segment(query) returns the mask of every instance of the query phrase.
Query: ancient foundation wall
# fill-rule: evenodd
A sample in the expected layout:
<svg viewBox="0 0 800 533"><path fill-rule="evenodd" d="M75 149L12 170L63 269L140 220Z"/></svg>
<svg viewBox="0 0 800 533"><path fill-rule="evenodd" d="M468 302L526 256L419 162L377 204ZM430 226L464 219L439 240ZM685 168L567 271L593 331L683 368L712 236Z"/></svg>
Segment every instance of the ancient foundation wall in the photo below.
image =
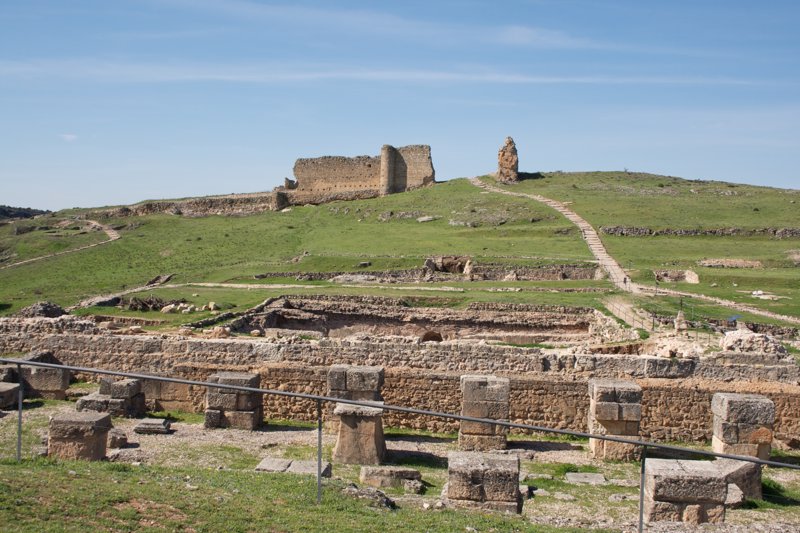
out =
<svg viewBox="0 0 800 533"><path fill-rule="evenodd" d="M324 395L328 367L333 364L379 365L387 368L383 395L387 403L451 413L460 411L459 378L464 373L494 374L511 378L510 419L519 422L550 427L585 431L589 401L587 390L588 379L598 377L634 379L643 389L642 435L657 440L703 440L711 437L711 398L714 392L751 392L767 395L776 405L775 437L785 441L800 441L800 391L796 373L782 367L720 366L707 362L633 355L584 354L544 354L536 349L457 343L371 342L326 339L319 342L289 340L209 339L145 335L102 335L92 322L54 319L0 319L0 353L22 353L41 349L50 350L65 364L165 375L203 381L217 371L259 372L264 388ZM203 406L205 387L167 384L145 388L149 399L158 399L162 408L200 410ZM314 403L266 395L263 406L268 417L313 420L316 410ZM457 424L436 419L386 412L385 424L440 431L457 429ZM762 381L782 376L785 382Z"/></svg>
<svg viewBox="0 0 800 533"><path fill-rule="evenodd" d="M270 211L280 210L289 205L288 197L285 193L277 191L268 193L202 197L178 200L150 201L123 207L100 211L93 213L99 216L116 217L140 216L165 213L190 217L196 217L214 215L247 215Z"/></svg>

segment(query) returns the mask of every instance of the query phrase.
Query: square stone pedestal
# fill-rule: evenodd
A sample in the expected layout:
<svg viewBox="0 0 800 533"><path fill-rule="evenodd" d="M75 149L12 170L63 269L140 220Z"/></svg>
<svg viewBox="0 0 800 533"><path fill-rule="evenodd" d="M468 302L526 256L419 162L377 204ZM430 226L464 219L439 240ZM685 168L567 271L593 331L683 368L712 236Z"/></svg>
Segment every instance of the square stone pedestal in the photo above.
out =
<svg viewBox="0 0 800 533"><path fill-rule="evenodd" d="M386 456L386 449L382 425L383 408L367 407L341 403L337 403L333 413L339 419L337 440L333 452L333 461L350 464L371 465L380 464Z"/></svg>
<svg viewBox="0 0 800 533"><path fill-rule="evenodd" d="M54 416L50 419L48 439L48 456L71 460L75 459L82 460L96 461L104 458L106 454L106 446L108 434L112 426L110 415L105 413L89 412L74 412Z"/></svg>

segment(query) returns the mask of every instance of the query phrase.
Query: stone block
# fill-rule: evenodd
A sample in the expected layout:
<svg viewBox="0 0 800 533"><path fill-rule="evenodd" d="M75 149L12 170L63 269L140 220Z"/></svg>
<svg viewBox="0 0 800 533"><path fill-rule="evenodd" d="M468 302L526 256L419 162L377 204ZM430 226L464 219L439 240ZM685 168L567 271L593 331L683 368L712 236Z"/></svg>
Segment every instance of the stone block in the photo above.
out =
<svg viewBox="0 0 800 533"><path fill-rule="evenodd" d="M363 466L360 471L359 479L361 483L378 488L386 488L388 487L399 488L404 486L404 481L412 480L421 481L421 473L417 470L405 467L389 466Z"/></svg>
<svg viewBox="0 0 800 533"><path fill-rule="evenodd" d="M624 380L614 379L594 379L589 382L589 396L596 401L601 402L632 403L641 403L642 395L642 390L640 386L633 382Z"/></svg>
<svg viewBox="0 0 800 533"><path fill-rule="evenodd" d="M620 420L626 421L639 422L642 417L642 408L640 403L620 403Z"/></svg>
<svg viewBox="0 0 800 533"><path fill-rule="evenodd" d="M266 457L256 466L255 470L261 472L284 472L288 469L292 462L292 459Z"/></svg>
<svg viewBox="0 0 800 533"><path fill-rule="evenodd" d="M446 497L450 500L465 500L478 503L485 502L504 502L512 504L517 513L521 510L521 496L519 490L519 458L515 456L469 452L450 452L448 456L448 479Z"/></svg>
<svg viewBox="0 0 800 533"><path fill-rule="evenodd" d="M65 397L65 392L69 385L70 375L69 371L60 369L33 367L22 367L21 373L25 388L25 394L29 397L40 397L48 399L56 399L63 400Z"/></svg>
<svg viewBox="0 0 800 533"><path fill-rule="evenodd" d="M768 460L771 453L771 444L740 443L732 444L723 442L715 436L712 436L712 451L719 453L735 455L756 457L760 459Z"/></svg>
<svg viewBox="0 0 800 533"><path fill-rule="evenodd" d="M254 388L259 388L260 384L260 375L258 374L241 372L218 372L208 377L208 382L234 386ZM236 390L224 389L214 389L217 391L223 393L236 393Z"/></svg>
<svg viewBox="0 0 800 533"><path fill-rule="evenodd" d="M108 414L92 412L73 412L53 416L49 422L48 445L48 455L62 459L75 460L100 460L105 458L108 433L112 427L111 418Z"/></svg>
<svg viewBox="0 0 800 533"><path fill-rule="evenodd" d="M80 398L76 401L76 411L85 411L108 412L108 405L111 398L109 395L102 394L98 392L94 392Z"/></svg>
<svg viewBox="0 0 800 533"><path fill-rule="evenodd" d="M649 493L655 501L685 503L695 504L699 503L724 504L727 494L727 482L724 475L718 467L709 461L699 461L652 459L647 461L645 480L645 491Z"/></svg>
<svg viewBox="0 0 800 533"><path fill-rule="evenodd" d="M508 432L508 427L503 425L481 423L462 420L460 423L460 432L464 434L475 435L483 435L487 436L496 435L506 435Z"/></svg>
<svg viewBox="0 0 800 533"><path fill-rule="evenodd" d="M721 416L714 415L713 420L713 436L723 442L733 444L739 442L739 433L738 435L739 425L735 423L730 423L726 421Z"/></svg>
<svg viewBox="0 0 800 533"><path fill-rule="evenodd" d="M303 475L317 475L318 465L316 461L312 460L293 460L285 472L289 473ZM323 461L321 465L321 477L331 478L332 473L332 468L330 463Z"/></svg>
<svg viewBox="0 0 800 533"><path fill-rule="evenodd" d="M460 387L464 403L479 402L495 402L503 404L508 404L510 393L510 382L508 378L501 378L490 375L462 375L460 379Z"/></svg>
<svg viewBox="0 0 800 533"><path fill-rule="evenodd" d="M206 409L204 413L204 428L211 429L218 428L222 427L223 421L223 413L221 410L211 409Z"/></svg>
<svg viewBox="0 0 800 533"><path fill-rule="evenodd" d="M16 408L18 403L19 385L14 383L0 382L0 409L7 409Z"/></svg>
<svg viewBox="0 0 800 533"><path fill-rule="evenodd" d="M725 421L732 423L743 424L763 425L772 426L775 419L775 410L774 403L765 396L750 394L728 393L715 393L712 398L712 411L715 416L719 416Z"/></svg>
<svg viewBox="0 0 800 533"><path fill-rule="evenodd" d="M640 447L632 444L622 443L611 441L606 441L599 439L590 439L589 444L592 457L596 459L608 461L631 461L638 460L641 452Z"/></svg>
<svg viewBox="0 0 800 533"><path fill-rule="evenodd" d="M114 382L114 378L110 377L101 377L99 383L99 394L104 395L111 396L112 386Z"/></svg>
<svg viewBox="0 0 800 533"><path fill-rule="evenodd" d="M506 435L478 435L459 433L458 440L458 446L461 451L469 451L482 452L505 449L507 446L507 440Z"/></svg>
<svg viewBox="0 0 800 533"><path fill-rule="evenodd" d="M760 465L748 462L724 459L717 459L714 462L720 469L727 483L735 485L741 492L743 498L754 500L762 499L762 469Z"/></svg>
<svg viewBox="0 0 800 533"><path fill-rule="evenodd" d="M259 428L263 423L263 412L261 408L258 408L252 411L225 411L223 415L223 427L228 427L236 429L249 430L254 430Z"/></svg>
<svg viewBox="0 0 800 533"><path fill-rule="evenodd" d="M613 402L590 402L590 409L592 409L594 418L602 423L604 421L615 421L620 420L620 404Z"/></svg>
<svg viewBox="0 0 800 533"><path fill-rule="evenodd" d="M658 522L662 521L669 522L681 522L683 517L683 512L686 504L670 502L655 501L645 493L644 512L644 520L647 522Z"/></svg>
<svg viewBox="0 0 800 533"><path fill-rule="evenodd" d="M639 432L639 421L624 421L620 420L616 421L606 420L596 422L604 429L598 433L603 434L625 436L638 436Z"/></svg>
<svg viewBox="0 0 800 533"><path fill-rule="evenodd" d="M343 397L337 394L334 394L334 391L347 391L347 378L346 380L348 365L332 365L329 369L327 376L328 391L330 395L338 397Z"/></svg>
<svg viewBox="0 0 800 533"><path fill-rule="evenodd" d="M384 382L384 371L383 367L369 366L352 366L347 368L346 373L346 387L348 391L376 392L380 392Z"/></svg>
<svg viewBox="0 0 800 533"><path fill-rule="evenodd" d="M347 412L360 412L349 408L359 406L347 406L343 411L334 411L339 417L339 424L336 443L333 452L333 459L338 462L363 465L378 464L383 461L386 454L386 449L381 415L343 414ZM337 404L337 410L347 404ZM375 410L374 408L362 408Z"/></svg>
<svg viewBox="0 0 800 533"><path fill-rule="evenodd" d="M236 395L236 410L243 411L252 411L263 407L263 395L252 393L240 393Z"/></svg>
<svg viewBox="0 0 800 533"><path fill-rule="evenodd" d="M111 383L111 397L117 399L129 399L141 393L141 380L135 379L125 379Z"/></svg>
<svg viewBox="0 0 800 533"><path fill-rule="evenodd" d="M478 418L487 418L497 420L507 420L509 415L509 407L508 403L480 401L471 402L463 401L461 415Z"/></svg>
<svg viewBox="0 0 800 533"><path fill-rule="evenodd" d="M107 444L108 448L122 448L128 445L128 441L127 434L123 431L119 429L114 428L109 431L108 436L108 442Z"/></svg>
<svg viewBox="0 0 800 533"><path fill-rule="evenodd" d="M155 418L146 418L141 421L135 426L133 431L138 434L146 434L150 435L159 434L171 434L171 424L167 419Z"/></svg>
<svg viewBox="0 0 800 533"><path fill-rule="evenodd" d="M773 438L773 432L771 427L759 425L743 424L738 424L738 443L759 444L766 444L771 445Z"/></svg>
<svg viewBox="0 0 800 533"><path fill-rule="evenodd" d="M237 395L234 391L224 391L224 389L217 389L209 387L206 396L206 409L228 411L232 411L237 409Z"/></svg>
<svg viewBox="0 0 800 533"><path fill-rule="evenodd" d="M383 415L383 409L379 407L342 403L336 403L333 414L339 416L364 417L379 417ZM383 402L375 402L379 404Z"/></svg>

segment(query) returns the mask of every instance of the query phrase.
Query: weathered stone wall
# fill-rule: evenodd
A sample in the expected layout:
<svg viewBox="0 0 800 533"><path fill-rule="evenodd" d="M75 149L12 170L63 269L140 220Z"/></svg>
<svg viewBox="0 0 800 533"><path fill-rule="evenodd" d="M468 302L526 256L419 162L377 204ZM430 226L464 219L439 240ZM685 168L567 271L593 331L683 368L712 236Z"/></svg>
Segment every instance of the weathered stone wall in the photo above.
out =
<svg viewBox="0 0 800 533"><path fill-rule="evenodd" d="M93 215L104 217L117 217L140 216L165 213L190 217L196 217L214 215L247 215L269 211L281 210L289 205L287 195L283 192L276 192L192 198L183 200L148 201L128 206L94 212Z"/></svg>
<svg viewBox="0 0 800 533"><path fill-rule="evenodd" d="M367 189L375 190L379 189L380 169L380 157L361 156L355 157L326 156L317 158L302 158L297 160L294 166L294 175L297 180L297 191L302 192L331 193Z"/></svg>
<svg viewBox="0 0 800 533"><path fill-rule="evenodd" d="M294 167L296 187L286 192L292 204L309 203L320 203L334 199L340 199L339 195L358 195L358 197L371 197L405 191L424 186L434 181L435 175L432 163L430 146L424 145L413 145L397 148L385 145L377 157L365 156L352 157L328 156L316 158L302 158L297 160Z"/></svg>
<svg viewBox="0 0 800 533"><path fill-rule="evenodd" d="M430 145L410 145L396 149L396 155L394 159L393 174L390 178L388 193L401 192L421 187L434 182L435 174L432 162Z"/></svg>
<svg viewBox="0 0 800 533"><path fill-rule="evenodd" d="M745 365L718 365L706 360L695 361L635 355L579 354L543 354L540 350L470 343L369 342L326 339L322 341L184 338L161 335L102 335L93 323L67 319L0 319L0 353L19 353L41 349L50 350L65 364L158 374L204 381L217 371L258 372L264 388L325 395L327 370L333 364L378 365L387 368L383 395L387 404L412 406L441 412L458 413L460 409L459 378L466 373L488 373L511 378L510 417L512 421L549 427L585 431L589 401L586 382L593 377L634 379L644 390L641 435L658 440L709 440L712 431L711 398L714 392L736 391L764 394L776 404L775 434L778 439L798 444L800 433L800 388L789 370ZM148 398L157 398L164 409L202 409L205 387L149 383L145 388ZM265 395L264 408L268 417L313 420L317 414L314 402ZM385 424L440 431L455 431L458 424L431 418L386 412ZM785 372L785 383L769 382L781 372Z"/></svg>

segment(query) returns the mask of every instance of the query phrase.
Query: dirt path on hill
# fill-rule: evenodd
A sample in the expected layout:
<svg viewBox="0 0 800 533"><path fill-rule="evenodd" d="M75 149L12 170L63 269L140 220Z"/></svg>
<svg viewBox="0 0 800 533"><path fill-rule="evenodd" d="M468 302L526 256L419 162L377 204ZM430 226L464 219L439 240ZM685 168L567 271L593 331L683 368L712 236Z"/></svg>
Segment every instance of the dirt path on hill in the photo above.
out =
<svg viewBox="0 0 800 533"><path fill-rule="evenodd" d="M0 266L0 270L14 267L54 257L80 251L91 248L110 243L121 238L121 235L115 230L109 226L105 225L93 220L86 220L86 221L90 227L101 230L105 233L108 238L108 240L83 246L77 248L54 253L32 258L6 265Z"/></svg>
<svg viewBox="0 0 800 533"><path fill-rule="evenodd" d="M543 203L561 213L581 230L582 237L586 242L590 250L616 287L627 292L649 296L662 295L695 298L736 310L800 325L800 318L780 314L728 300L699 293L695 293L655 287L631 282L624 270L607 251L595 229L584 219L561 202L538 195L508 191L481 181L477 178L471 178L471 183L479 188L492 192L518 197L531 199Z"/></svg>

